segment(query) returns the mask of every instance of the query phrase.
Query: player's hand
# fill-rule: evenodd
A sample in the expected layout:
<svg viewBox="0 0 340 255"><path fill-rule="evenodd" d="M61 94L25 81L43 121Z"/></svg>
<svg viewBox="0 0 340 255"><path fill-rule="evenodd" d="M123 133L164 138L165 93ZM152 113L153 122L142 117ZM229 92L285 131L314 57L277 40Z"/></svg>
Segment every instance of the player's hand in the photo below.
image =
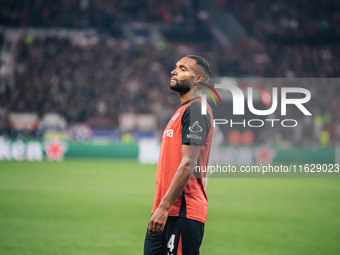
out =
<svg viewBox="0 0 340 255"><path fill-rule="evenodd" d="M148 228L150 236L154 236L160 234L164 231L164 229L167 219L168 215L168 211L165 209L158 207L154 213L151 217L149 222L149 226Z"/></svg>

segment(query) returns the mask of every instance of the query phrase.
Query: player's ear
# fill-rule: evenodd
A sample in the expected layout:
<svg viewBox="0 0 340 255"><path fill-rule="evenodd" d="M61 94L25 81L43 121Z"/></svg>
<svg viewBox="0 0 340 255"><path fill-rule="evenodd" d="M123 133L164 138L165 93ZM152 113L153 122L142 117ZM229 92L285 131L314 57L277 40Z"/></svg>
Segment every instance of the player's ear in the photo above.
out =
<svg viewBox="0 0 340 255"><path fill-rule="evenodd" d="M196 82L203 82L204 80L204 76L202 74L198 74L197 76L196 74L195 81Z"/></svg>

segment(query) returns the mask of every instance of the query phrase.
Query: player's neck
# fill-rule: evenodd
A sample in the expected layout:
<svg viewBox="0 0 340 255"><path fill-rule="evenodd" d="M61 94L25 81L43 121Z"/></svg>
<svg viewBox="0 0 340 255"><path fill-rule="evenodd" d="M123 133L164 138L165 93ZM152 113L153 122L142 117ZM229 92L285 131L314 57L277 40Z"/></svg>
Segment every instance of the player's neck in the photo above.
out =
<svg viewBox="0 0 340 255"><path fill-rule="evenodd" d="M192 89L188 92L184 94L181 94L180 92L180 100L181 104L183 104L188 101L194 98L199 97L198 89L194 88Z"/></svg>

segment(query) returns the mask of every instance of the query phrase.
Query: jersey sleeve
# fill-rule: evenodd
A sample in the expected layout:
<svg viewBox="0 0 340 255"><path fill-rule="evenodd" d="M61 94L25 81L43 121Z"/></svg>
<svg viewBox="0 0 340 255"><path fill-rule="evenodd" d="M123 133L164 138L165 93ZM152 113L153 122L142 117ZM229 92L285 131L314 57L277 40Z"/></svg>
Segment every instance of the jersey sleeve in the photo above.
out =
<svg viewBox="0 0 340 255"><path fill-rule="evenodd" d="M201 146L203 145L211 127L210 120L210 115L201 115L201 103L197 102L193 102L189 107L187 107L183 114L182 119L182 144L187 145L192 145Z"/></svg>

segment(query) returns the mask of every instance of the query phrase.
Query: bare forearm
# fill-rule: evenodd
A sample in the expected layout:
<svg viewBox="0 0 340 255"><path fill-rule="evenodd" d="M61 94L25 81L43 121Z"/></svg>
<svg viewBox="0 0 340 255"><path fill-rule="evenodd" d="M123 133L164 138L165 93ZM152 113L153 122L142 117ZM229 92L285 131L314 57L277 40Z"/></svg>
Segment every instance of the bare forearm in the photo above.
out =
<svg viewBox="0 0 340 255"><path fill-rule="evenodd" d="M168 211L175 202L182 192L187 184L190 178L193 171L193 168L197 161L198 155L200 151L201 147L197 146L182 145L181 151L182 155L182 159L180 164L170 185L167 192L163 198L161 202L150 219L149 224L149 231L150 235L156 235L162 232L164 229L168 215Z"/></svg>
<svg viewBox="0 0 340 255"><path fill-rule="evenodd" d="M188 161L187 163L181 164L177 170L175 175L167 192L163 198L159 206L161 208L167 210L169 210L172 205L173 205L184 189L188 182L190 178L191 174L190 165L191 165Z"/></svg>

